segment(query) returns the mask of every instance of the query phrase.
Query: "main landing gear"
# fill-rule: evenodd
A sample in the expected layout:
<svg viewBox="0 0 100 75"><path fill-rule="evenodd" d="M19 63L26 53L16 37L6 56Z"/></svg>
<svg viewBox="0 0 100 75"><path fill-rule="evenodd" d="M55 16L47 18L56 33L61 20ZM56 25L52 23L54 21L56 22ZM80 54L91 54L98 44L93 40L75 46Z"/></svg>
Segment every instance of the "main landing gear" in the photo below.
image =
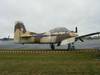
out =
<svg viewBox="0 0 100 75"><path fill-rule="evenodd" d="M68 43L68 47L67 50L75 50L75 48L74 43L70 43L69 45ZM50 47L52 50L55 50L55 45L52 43L51 42Z"/></svg>
<svg viewBox="0 0 100 75"><path fill-rule="evenodd" d="M54 50L55 50L55 46L52 42L52 44L50 44L51 49Z"/></svg>
<svg viewBox="0 0 100 75"><path fill-rule="evenodd" d="M68 49L66 50L75 50L75 46L74 43L70 43L69 45L68 43Z"/></svg>

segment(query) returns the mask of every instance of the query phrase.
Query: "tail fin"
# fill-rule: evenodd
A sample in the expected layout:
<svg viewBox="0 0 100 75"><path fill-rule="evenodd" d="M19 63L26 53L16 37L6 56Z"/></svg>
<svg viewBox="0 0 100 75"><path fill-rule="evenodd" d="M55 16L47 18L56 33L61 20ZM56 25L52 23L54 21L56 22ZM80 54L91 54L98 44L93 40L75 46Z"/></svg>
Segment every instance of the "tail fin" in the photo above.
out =
<svg viewBox="0 0 100 75"><path fill-rule="evenodd" d="M22 34L26 32L26 29L23 23L21 22L16 22L14 30L14 41L16 42L20 42L21 38L20 37Z"/></svg>

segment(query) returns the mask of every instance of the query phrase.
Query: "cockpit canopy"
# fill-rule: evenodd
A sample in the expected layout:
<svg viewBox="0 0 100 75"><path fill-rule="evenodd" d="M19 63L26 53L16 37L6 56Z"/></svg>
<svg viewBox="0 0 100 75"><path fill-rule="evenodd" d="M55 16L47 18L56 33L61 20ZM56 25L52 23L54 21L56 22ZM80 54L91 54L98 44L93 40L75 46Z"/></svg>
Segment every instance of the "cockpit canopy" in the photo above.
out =
<svg viewBox="0 0 100 75"><path fill-rule="evenodd" d="M67 32L71 31L64 27L58 27L53 29L52 29L48 32L53 33L65 32Z"/></svg>

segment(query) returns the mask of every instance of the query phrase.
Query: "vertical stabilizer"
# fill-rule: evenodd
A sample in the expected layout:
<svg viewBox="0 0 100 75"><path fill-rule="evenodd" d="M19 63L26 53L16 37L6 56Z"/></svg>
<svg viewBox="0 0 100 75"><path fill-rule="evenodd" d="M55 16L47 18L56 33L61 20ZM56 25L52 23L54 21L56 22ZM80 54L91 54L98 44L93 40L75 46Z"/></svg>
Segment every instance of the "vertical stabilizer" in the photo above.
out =
<svg viewBox="0 0 100 75"><path fill-rule="evenodd" d="M20 36L26 32L26 30L24 24L21 22L16 22L14 30L14 41L17 43L19 43L21 39Z"/></svg>

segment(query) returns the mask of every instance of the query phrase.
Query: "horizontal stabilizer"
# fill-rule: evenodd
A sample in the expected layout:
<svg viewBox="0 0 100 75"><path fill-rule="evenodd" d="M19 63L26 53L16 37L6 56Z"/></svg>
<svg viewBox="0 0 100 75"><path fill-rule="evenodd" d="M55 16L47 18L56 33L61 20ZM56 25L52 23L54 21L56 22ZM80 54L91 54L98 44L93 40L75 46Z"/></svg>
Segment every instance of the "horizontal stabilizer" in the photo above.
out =
<svg viewBox="0 0 100 75"><path fill-rule="evenodd" d="M22 34L21 37L22 38L28 38L33 36L29 33L24 33L26 34Z"/></svg>
<svg viewBox="0 0 100 75"><path fill-rule="evenodd" d="M33 36L31 35L26 35L28 36L21 35L21 38L29 38Z"/></svg>

